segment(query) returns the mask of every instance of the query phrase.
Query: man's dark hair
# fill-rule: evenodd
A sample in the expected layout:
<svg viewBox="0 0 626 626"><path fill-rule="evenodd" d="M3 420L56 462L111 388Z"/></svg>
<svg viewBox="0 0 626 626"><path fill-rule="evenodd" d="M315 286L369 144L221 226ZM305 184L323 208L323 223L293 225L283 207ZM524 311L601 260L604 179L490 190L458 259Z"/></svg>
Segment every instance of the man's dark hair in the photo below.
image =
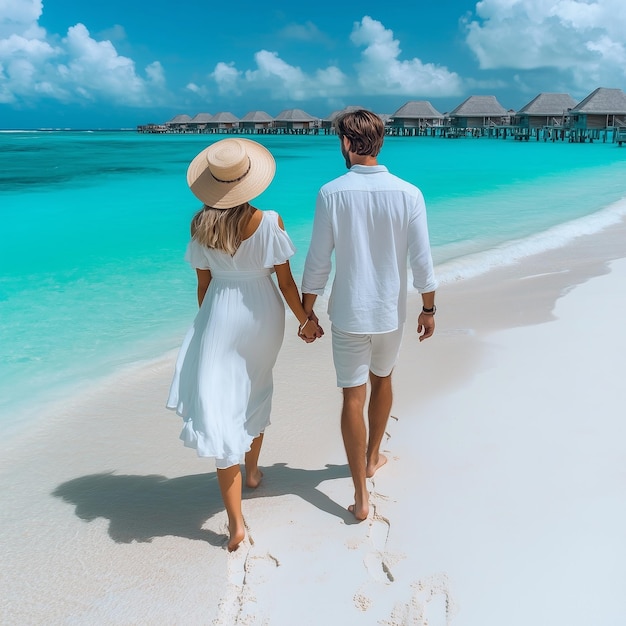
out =
<svg viewBox="0 0 626 626"><path fill-rule="evenodd" d="M375 157L379 154L384 140L385 128L384 124L381 118L372 112L362 109L358 110L346 112L339 115L335 121L335 125L337 133L342 140L344 136L349 140L351 152L361 155L367 155Z"/></svg>

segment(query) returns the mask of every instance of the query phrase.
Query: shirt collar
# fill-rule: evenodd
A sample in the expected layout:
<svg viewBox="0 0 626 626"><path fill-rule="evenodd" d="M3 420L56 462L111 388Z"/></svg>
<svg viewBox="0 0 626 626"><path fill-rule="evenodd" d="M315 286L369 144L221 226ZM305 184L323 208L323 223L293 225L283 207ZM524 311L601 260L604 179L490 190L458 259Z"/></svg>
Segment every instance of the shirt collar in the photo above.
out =
<svg viewBox="0 0 626 626"><path fill-rule="evenodd" d="M350 171L361 174L367 174L383 172L387 172L389 170L385 166L378 164L379 165L368 166L356 164L351 166Z"/></svg>

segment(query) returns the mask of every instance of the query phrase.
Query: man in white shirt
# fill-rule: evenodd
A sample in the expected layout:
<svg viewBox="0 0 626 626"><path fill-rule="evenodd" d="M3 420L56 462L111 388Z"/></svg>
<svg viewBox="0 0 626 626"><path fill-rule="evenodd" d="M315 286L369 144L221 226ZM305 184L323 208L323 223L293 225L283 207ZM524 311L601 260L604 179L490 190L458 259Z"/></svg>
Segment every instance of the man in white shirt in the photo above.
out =
<svg viewBox="0 0 626 626"><path fill-rule="evenodd" d="M389 173L377 160L384 138L384 124L378 116L366 110L357 110L339 116L335 123L348 173L324 185L318 194L311 242L304 268L302 289L304 310L314 319L313 307L317 296L323 294L332 268L333 250L335 255L335 273L328 308L332 329L333 358L337 375L337 386L343 389L343 405L341 417L342 436L355 488L355 503L348 508L358 520L366 520L369 510L369 496L365 482L388 460L379 450L392 406L391 374L398 356L406 314L407 284L407 258L411 266L414 286L421 293L423 307L417 321L417 332L421 341L432 336L435 328L435 291L437 284L433 270L424 199L418 188ZM363 418L368 377L371 385L367 430Z"/></svg>

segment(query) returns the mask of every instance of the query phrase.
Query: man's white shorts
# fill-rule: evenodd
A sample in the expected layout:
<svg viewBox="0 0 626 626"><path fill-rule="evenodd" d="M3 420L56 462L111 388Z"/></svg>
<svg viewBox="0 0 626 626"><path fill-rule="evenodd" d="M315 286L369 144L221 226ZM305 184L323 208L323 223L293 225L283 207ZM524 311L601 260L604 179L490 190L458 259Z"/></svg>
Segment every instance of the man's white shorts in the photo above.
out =
<svg viewBox="0 0 626 626"><path fill-rule="evenodd" d="M391 373L397 361L403 333L403 324L397 330L386 333L376 334L356 334L344 332L331 325L333 356L337 379L337 387L346 388L359 386L367 382L370 370L375 376L386 377Z"/></svg>

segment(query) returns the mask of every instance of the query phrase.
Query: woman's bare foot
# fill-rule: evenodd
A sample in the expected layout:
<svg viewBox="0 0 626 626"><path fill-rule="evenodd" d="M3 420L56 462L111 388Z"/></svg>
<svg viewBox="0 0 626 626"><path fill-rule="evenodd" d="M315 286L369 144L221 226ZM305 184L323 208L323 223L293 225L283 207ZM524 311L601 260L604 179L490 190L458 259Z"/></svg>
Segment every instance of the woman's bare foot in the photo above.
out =
<svg viewBox="0 0 626 626"><path fill-rule="evenodd" d="M378 469L387 463L388 459L384 454L379 453L376 459L372 458L368 460L366 468L366 478L372 478L375 474Z"/></svg>
<svg viewBox="0 0 626 626"><path fill-rule="evenodd" d="M250 472L246 471L246 478L245 483L248 488L256 489L260 484L262 480L263 476L263 472L257 468L251 471Z"/></svg>
<svg viewBox="0 0 626 626"><path fill-rule="evenodd" d="M229 531L230 535L229 540L227 546L229 552L236 551L241 543L245 537L245 527L243 523L239 523L229 523Z"/></svg>

